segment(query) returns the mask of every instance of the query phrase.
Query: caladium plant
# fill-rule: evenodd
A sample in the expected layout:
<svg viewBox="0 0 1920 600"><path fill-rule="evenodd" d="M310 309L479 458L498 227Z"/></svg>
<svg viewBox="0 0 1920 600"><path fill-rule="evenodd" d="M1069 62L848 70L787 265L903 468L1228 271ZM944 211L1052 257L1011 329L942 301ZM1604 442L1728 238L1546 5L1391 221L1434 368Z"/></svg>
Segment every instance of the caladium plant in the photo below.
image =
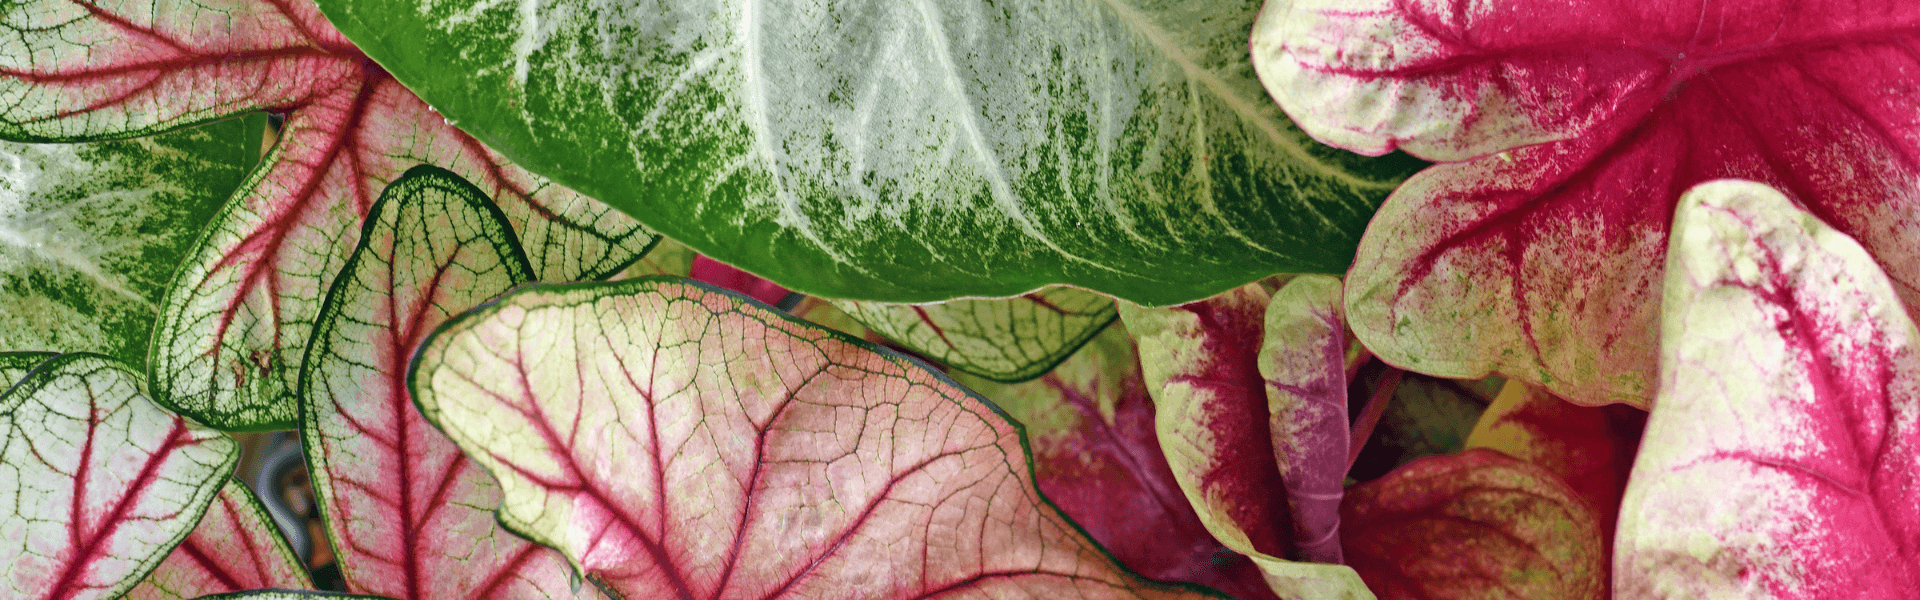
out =
<svg viewBox="0 0 1920 600"><path fill-rule="evenodd" d="M1900 597L1914 587L1909 557L1913 344L1915 88L1903 74L1920 11L1896 2L1711 1L1670 4L1285 0L1049 2L382 2L366 0L0 0L0 574L9 598L367 598L410 599L1067 597L1412 598ZM309 572L232 471L235 431L296 427L335 589Z"/></svg>

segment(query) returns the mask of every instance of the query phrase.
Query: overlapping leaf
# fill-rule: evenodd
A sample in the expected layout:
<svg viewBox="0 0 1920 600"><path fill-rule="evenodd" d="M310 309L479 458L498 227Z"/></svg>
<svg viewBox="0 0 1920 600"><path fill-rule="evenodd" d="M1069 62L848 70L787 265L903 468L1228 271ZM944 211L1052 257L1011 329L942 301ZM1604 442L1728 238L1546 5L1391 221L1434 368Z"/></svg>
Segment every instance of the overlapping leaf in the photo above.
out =
<svg viewBox="0 0 1920 600"><path fill-rule="evenodd" d="M1114 301L1106 296L1070 287L1051 287L1015 297L1002 299L964 299L924 305L839 300L835 305L889 339L952 368L1000 382L1017 382L1032 379L1048 372L1118 317Z"/></svg>
<svg viewBox="0 0 1920 600"><path fill-rule="evenodd" d="M1467 448L1467 440L1506 381L1497 376L1475 381L1455 380L1402 372L1381 409L1381 416L1358 455L1350 476L1361 481L1374 479L1420 458L1456 453ZM1392 369L1376 363L1360 370L1357 391L1378 395L1378 386L1388 382L1385 372Z"/></svg>
<svg viewBox="0 0 1920 600"><path fill-rule="evenodd" d="M1920 512L1913 501L1920 486L1914 466L1920 459L1920 339L1893 285L1860 244L1796 206L1779 192L1754 182L1717 182L1695 187L1679 202L1667 267L1662 323L1661 386L1624 500L1616 546L1615 588L1621 598L1903 598L1920 586L1920 567L1913 550L1920 539Z"/></svg>
<svg viewBox="0 0 1920 600"><path fill-rule="evenodd" d="M100 354L67 354L46 360L0 396L0 522L0 587L6 597L28 600L80 600L116 598L140 581L192 530L238 459L238 446L232 439L160 409L141 392L138 373Z"/></svg>
<svg viewBox="0 0 1920 600"><path fill-rule="evenodd" d="M322 600L326 599L353 600L392 600L378 597L296 590L256 590L235 593L205 596L200 600Z"/></svg>
<svg viewBox="0 0 1920 600"><path fill-rule="evenodd" d="M1255 27L1255 62L1274 97L1317 138L1369 153L1399 146L1425 158L1465 161L1436 166L1409 180L1385 203L1368 231L1348 280L1350 317L1357 336L1395 365L1450 377L1479 377L1492 369L1539 385L1580 404L1623 402L1644 406L1653 393L1660 277L1674 203L1685 189L1703 181L1731 177L1764 181L1789 192L1832 226L1857 238L1889 273L1909 306L1920 300L1920 245L1913 244L1920 198L1920 86L1909 73L1920 66L1920 4L1898 0L1843 1L1649 2L1578 0L1547 9L1522 0L1493 0L1472 6L1434 2L1313 0L1275 3Z"/></svg>
<svg viewBox="0 0 1920 600"><path fill-rule="evenodd" d="M362 55L324 20L308 0L224 0L213 3L178 0L109 4L86 0L33 0L0 6L0 137L35 141L78 142L140 135L260 109L288 112L279 143L196 244L165 299L155 336L151 375L156 399L218 428L281 429L292 425L297 361L329 281L354 246L362 217L384 186L417 163L440 165L470 180L496 199L519 231L540 278L588 278L612 274L643 251L652 236L628 217L514 166L452 125Z"/></svg>
<svg viewBox="0 0 1920 600"><path fill-rule="evenodd" d="M25 377L28 372L41 363L56 356L58 353L30 351L8 351L0 353L0 393L12 386Z"/></svg>
<svg viewBox="0 0 1920 600"><path fill-rule="evenodd" d="M740 296L682 280L644 279L611 283L529 288L452 321L423 346L409 381L423 413L501 481L506 494L499 517L508 527L561 550L588 575L625 598L924 597L950 594L1013 597L1195 597L1127 574L1037 494L1017 428L988 404L919 364L825 330L799 323Z"/></svg>
<svg viewBox="0 0 1920 600"><path fill-rule="evenodd" d="M442 168L423 166L411 169L384 191L371 211L359 245L336 280L319 318L301 376L301 429L330 538L349 590L407 600L473 600L575 597L573 575L561 554L510 534L496 524L490 510L501 502L500 485L420 416L404 383L407 364L421 340L448 318L535 277L506 217L480 190Z"/></svg>
<svg viewBox="0 0 1920 600"><path fill-rule="evenodd" d="M87 144L22 144L0 141L0 349L99 352L144 367L154 322L167 285L200 232L259 157L265 114L145 138Z"/></svg>
<svg viewBox="0 0 1920 600"><path fill-rule="evenodd" d="M1509 380L1465 440L1468 448L1489 448L1545 468L1570 486L1593 510L1610 544L1620 503L1644 424L1645 412L1627 406L1585 407L1566 402L1541 387Z"/></svg>
<svg viewBox="0 0 1920 600"><path fill-rule="evenodd" d="M1342 508L1344 545L1349 563L1381 598L1389 600L1599 600L1605 597L1606 556L1595 514L1561 481L1541 467L1486 449L1473 449L1462 453L1420 459L1377 480L1349 489Z"/></svg>
<svg viewBox="0 0 1920 600"><path fill-rule="evenodd" d="M1340 280L1325 276L1303 276L1289 281L1275 293L1265 312L1264 339L1257 358L1260 377L1264 378L1271 443L1286 494L1293 546L1301 560L1339 564L1343 560L1338 534L1340 501L1349 464L1349 429L1346 367L1348 349Z"/></svg>
<svg viewBox="0 0 1920 600"><path fill-rule="evenodd" d="M1155 580L1199 582L1245 600L1274 597L1252 561L1222 546L1204 527L1176 481L1156 438L1153 402L1146 389L1132 339L1122 327L1107 328L1056 368L1037 379L1015 385L960 373L954 376L958 383L985 396L1023 425L1032 450L1036 481L1046 497L1132 570Z"/></svg>
<svg viewBox="0 0 1920 600"><path fill-rule="evenodd" d="M1275 272L1345 270L1357 235L1380 198L1416 166L1411 160L1358 158L1313 145L1263 96L1246 59L1246 27L1259 7L1255 0L1031 4L1012 9L981 1L785 3L679 1L639 7L572 2L527 6L467 0L415 5L373 0L326 0L327 15L399 78L485 140L531 169L610 203L705 254L806 294L891 302L927 302L963 297L1006 297L1062 282L1151 304L1187 302Z"/></svg>
<svg viewBox="0 0 1920 600"><path fill-rule="evenodd" d="M192 532L143 580L123 597L132 600L182 600L216 594L265 588L312 588L313 584L306 570L283 539L266 511L248 489L236 480L229 479Z"/></svg>
<svg viewBox="0 0 1920 600"><path fill-rule="evenodd" d="M1146 383L1156 405L1156 432L1178 484L1208 530L1224 545L1255 560L1276 593L1285 598L1366 598L1371 596L1351 569L1338 565L1288 562L1285 558L1299 556L1292 543L1294 530L1282 480L1273 444L1266 391L1257 356L1262 346L1270 295L1259 284L1250 284L1208 300L1169 308L1145 309L1122 303L1121 320L1137 340Z"/></svg>

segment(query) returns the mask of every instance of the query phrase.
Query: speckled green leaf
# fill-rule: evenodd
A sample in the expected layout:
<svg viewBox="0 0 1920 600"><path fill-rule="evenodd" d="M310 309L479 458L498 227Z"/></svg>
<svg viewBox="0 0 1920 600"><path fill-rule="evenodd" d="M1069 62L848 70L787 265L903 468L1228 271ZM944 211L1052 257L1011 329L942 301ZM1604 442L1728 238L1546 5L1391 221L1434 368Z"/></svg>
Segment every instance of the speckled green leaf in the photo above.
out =
<svg viewBox="0 0 1920 600"><path fill-rule="evenodd" d="M1062 282L1157 306L1205 297L1274 272L1344 272L1367 219L1387 192L1418 165L1408 158L1362 158L1317 146L1292 125L1265 94L1248 61L1248 36L1259 0L1040 1L999 4L978 0L760 2L743 0L638 3L322 0L322 10L351 39L446 116L527 168L615 206L702 253L808 294L893 302L928 302L966 296L1005 297Z"/></svg>
<svg viewBox="0 0 1920 600"><path fill-rule="evenodd" d="M1053 368L1118 317L1114 301L1107 296L1070 287L1053 287L1007 299L965 299L922 305L841 300L833 303L874 331L910 349L954 369L998 381L1019 382L1038 377Z"/></svg>
<svg viewBox="0 0 1920 600"><path fill-rule="evenodd" d="M140 139L82 144L25 144L0 141L0 349L101 352L133 365L144 365L152 328L168 281L212 215L240 183L248 168L258 160L265 115L252 116Z"/></svg>

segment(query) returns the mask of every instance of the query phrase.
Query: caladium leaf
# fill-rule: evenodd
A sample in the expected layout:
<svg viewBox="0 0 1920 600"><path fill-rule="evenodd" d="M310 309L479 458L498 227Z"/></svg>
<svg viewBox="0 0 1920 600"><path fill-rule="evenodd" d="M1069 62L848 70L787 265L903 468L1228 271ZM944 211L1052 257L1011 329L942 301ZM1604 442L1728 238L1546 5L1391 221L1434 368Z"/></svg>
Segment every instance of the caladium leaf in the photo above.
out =
<svg viewBox="0 0 1920 600"><path fill-rule="evenodd" d="M1620 503L1639 442L1646 412L1628 406L1582 407L1556 397L1542 387L1509 380L1465 440L1468 448L1489 448L1545 468L1570 486L1593 510L1607 539L1611 538Z"/></svg>
<svg viewBox="0 0 1920 600"><path fill-rule="evenodd" d="M103 353L138 367L146 364L149 339L169 280L208 221L258 159L266 115L258 114L146 138L85 144L23 144L0 141L0 348Z"/></svg>
<svg viewBox="0 0 1920 600"><path fill-rule="evenodd" d="M4 391L20 381L35 367L59 354L50 352L24 351L0 352L0 393Z"/></svg>
<svg viewBox="0 0 1920 600"><path fill-rule="evenodd" d="M1338 532L1340 502L1349 461L1348 381L1346 375L1349 344L1345 332L1341 282L1334 277L1311 275L1292 279L1275 293L1265 312L1265 337L1258 355L1259 374L1264 379L1272 448L1285 490L1291 525L1292 544L1301 560L1332 563L1343 562Z"/></svg>
<svg viewBox="0 0 1920 600"><path fill-rule="evenodd" d="M1342 534L1348 561L1379 597L1391 600L1475 600L1493 598L1524 600L1598 600L1605 597L1606 565L1600 530L1592 511L1565 484L1543 468L1488 449L1472 449L1461 453L1420 459L1380 479L1349 489L1342 510Z"/></svg>
<svg viewBox="0 0 1920 600"><path fill-rule="evenodd" d="M124 597L130 600L181 600L222 593L265 588L312 588L313 584L306 570L281 536L266 510L246 487L236 480L229 479L192 532L143 580Z"/></svg>
<svg viewBox="0 0 1920 600"><path fill-rule="evenodd" d="M409 600L439 600L573 597L574 577L561 554L513 535L498 526L490 512L502 499L498 484L419 415L404 383L406 364L423 338L448 318L533 278L534 273L504 214L479 189L442 168L423 166L411 169L384 191L370 213L359 244L328 294L301 372L301 426L314 486L347 590Z"/></svg>
<svg viewBox="0 0 1920 600"><path fill-rule="evenodd" d="M451 321L424 344L409 379L421 411L500 480L506 494L498 518L517 532L563 551L583 572L623 598L923 597L951 594L1020 597L1200 597L1200 593L1158 585L1127 573L1038 495L1018 428L986 403L923 365L824 329L809 326L736 294L687 280L652 278L610 283L527 287Z"/></svg>
<svg viewBox="0 0 1920 600"><path fill-rule="evenodd" d="M476 134L529 168L614 205L705 254L806 294L891 302L930 302L962 297L1007 297L1061 282L1154 305L1194 300L1275 272L1344 272L1359 232L1379 199L1418 165L1402 156L1383 160L1344 155L1310 143L1265 99L1246 59L1246 27L1260 6L1253 0L1038 5L1010 11L981 0L908 3L876 1L811 5L677 1L638 11L624 5L517 5L467 0L420 5L371 0L324 0L328 16L396 76ZM609 44L610 36L654 41Z"/></svg>
<svg viewBox="0 0 1920 600"><path fill-rule="evenodd" d="M662 236L640 259L611 279L635 278L652 275L668 275L680 277L690 276L693 262L698 255L692 249L669 238Z"/></svg>
<svg viewBox="0 0 1920 600"><path fill-rule="evenodd" d="M1243 600L1274 597L1251 560L1222 546L1204 527L1176 482L1155 434L1153 402L1145 387L1133 341L1122 327L1106 329L1056 368L1035 380L1012 385L962 373L953 375L957 382L989 399L1023 425L1031 448L1038 487L1049 499L1125 565L1146 577L1166 581L1191 581L1219 589Z"/></svg>
<svg viewBox="0 0 1920 600"><path fill-rule="evenodd" d="M1908 306L1920 305L1920 246L1912 243L1920 191L1920 122L1912 119L1920 93L1908 72L1920 66L1920 5L1900 0L1702 3L1575 0L1545 11L1534 1L1492 0L1467 9L1441 2L1315 0L1275 3L1255 27L1255 61L1275 98L1315 137L1367 153L1400 146L1429 159L1466 161L1436 166L1399 187L1372 222L1348 279L1351 326L1370 349L1396 365L1448 377L1478 377L1493 370L1548 387L1553 393L1582 404L1623 402L1644 406L1654 390L1661 272L1671 216L1681 191L1703 181L1731 177L1763 181L1788 191L1834 227L1859 239L1891 275Z"/></svg>
<svg viewBox="0 0 1920 600"><path fill-rule="evenodd" d="M232 439L163 410L142 393L137 372L102 355L73 353L46 360L0 396L0 534L0 585L8 598L78 600L116 598L140 581L192 530L238 459L238 445Z"/></svg>
<svg viewBox="0 0 1920 600"><path fill-rule="evenodd" d="M1211 299L1169 308L1149 309L1122 302L1120 318L1138 342L1145 381L1155 403L1157 436L1176 480L1208 531L1227 547L1256 561L1274 591L1284 598L1371 598L1352 569L1338 565L1288 562L1285 558L1299 556L1292 543L1294 531L1286 496L1275 491L1286 489L1274 453L1265 386L1258 365L1270 295L1256 282Z"/></svg>
<svg viewBox="0 0 1920 600"><path fill-rule="evenodd" d="M1920 450L1920 359L1915 353L1917 333L1893 285L1859 243L1822 222L1771 188L1754 182L1714 182L1687 192L1675 217L1663 304L1660 388L1623 503L1616 545L1614 586L1622 598L1901 598L1920 585L1920 569L1911 550L1920 530L1914 465Z"/></svg>
<svg viewBox="0 0 1920 600"><path fill-rule="evenodd" d="M522 170L459 130L378 68L333 29L308 0L223 0L214 10L194 0L107 4L88 0L33 0L0 6L7 31L0 45L0 137L38 141L76 142L134 136L254 110L285 111L287 116L278 144L196 243L165 298L154 336L150 375L156 400L212 426L228 429L284 429L293 425L298 359L327 286L354 246L362 217L383 187L407 169L424 162L449 169L486 190L512 219L542 279L592 278L614 273L643 252L653 236L625 215Z"/></svg>
<svg viewBox="0 0 1920 600"><path fill-rule="evenodd" d="M199 600L321 600L328 599L351 600L393 600L375 596L366 596L314 591L273 589L267 590L256 590L216 595L204 596Z"/></svg>
<svg viewBox="0 0 1920 600"><path fill-rule="evenodd" d="M876 332L948 367L999 382L1021 382L1048 372L1117 318L1115 303L1110 297L1070 287L1051 287L1012 298L996 299L965 299L922 305L837 300L834 304Z"/></svg>

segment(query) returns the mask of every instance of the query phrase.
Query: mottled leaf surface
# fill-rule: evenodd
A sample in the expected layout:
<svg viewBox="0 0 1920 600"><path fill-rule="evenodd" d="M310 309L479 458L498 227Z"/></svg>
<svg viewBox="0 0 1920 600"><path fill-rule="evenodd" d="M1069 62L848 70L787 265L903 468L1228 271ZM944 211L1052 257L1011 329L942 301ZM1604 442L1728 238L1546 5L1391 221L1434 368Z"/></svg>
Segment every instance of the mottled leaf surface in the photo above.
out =
<svg viewBox="0 0 1920 600"><path fill-rule="evenodd" d="M1489 448L1543 467L1569 485L1593 510L1609 543L1647 413L1625 405L1585 407L1562 400L1539 386L1509 380L1465 440L1468 448Z"/></svg>
<svg viewBox="0 0 1920 600"><path fill-rule="evenodd" d="M0 578L6 597L27 600L105 600L118 597L150 572L194 527L237 461L239 450L234 440L163 410L142 393L137 372L101 354L65 354L42 363L0 396L0 565Z"/></svg>
<svg viewBox="0 0 1920 600"><path fill-rule="evenodd" d="M301 374L301 429L316 492L340 569L350 591L408 600L464 600L572 598L574 580L563 556L512 534L497 525L491 511L501 503L500 485L420 416L405 385L406 366L422 339L449 318L533 278L533 271L503 213L477 188L442 168L422 166L410 170L386 189L370 213L366 230L327 298Z"/></svg>
<svg viewBox="0 0 1920 600"><path fill-rule="evenodd" d="M1344 545L1349 563L1381 598L1391 600L1597 600L1605 597L1606 558L1596 517L1568 486L1543 468L1488 449L1472 449L1461 453L1420 459L1380 479L1349 489L1342 508Z"/></svg>
<svg viewBox="0 0 1920 600"><path fill-rule="evenodd" d="M1301 560L1340 564L1339 510L1348 464L1350 440L1346 373L1348 344L1342 307L1342 287L1339 279L1311 274L1290 280L1274 294L1265 312L1265 335L1257 358L1260 377L1264 378L1272 449L1285 491L1292 530L1290 539Z"/></svg>
<svg viewBox="0 0 1920 600"><path fill-rule="evenodd" d="M500 480L506 495L498 516L507 527L562 551L587 574L623 598L879 598L990 597L1075 598L1200 597L1194 592L1153 584L1126 572L1038 495L1018 428L995 408L922 365L835 333L796 321L736 294L685 280L660 278L524 289L448 323L424 344L409 380L422 412Z"/></svg>
<svg viewBox="0 0 1920 600"><path fill-rule="evenodd" d="M255 115L140 139L82 144L25 144L0 141L0 349L102 353L136 366L145 366L150 336L168 283L206 224L258 160L265 114Z"/></svg>
<svg viewBox="0 0 1920 600"><path fill-rule="evenodd" d="M1271 295L1258 284L1249 284L1208 300L1167 308L1142 308L1129 303L1120 304L1121 319L1138 344L1145 382L1155 404L1157 436L1178 484L1208 530L1224 545L1255 560L1280 597L1368 598L1372 596L1351 569L1337 565L1287 562L1300 555L1292 543L1294 530L1271 435L1266 385L1257 366Z"/></svg>
<svg viewBox="0 0 1920 600"><path fill-rule="evenodd" d="M252 493L237 480L229 478L192 532L143 580L124 597L130 600L184 600L214 594L265 588L312 588L313 584L306 570L281 536L269 514Z"/></svg>
<svg viewBox="0 0 1920 600"><path fill-rule="evenodd" d="M1920 4L1895 0L1664 2L1578 0L1549 7L1521 0L1477 3L1317 0L1275 4L1255 28L1255 60L1276 100L1314 136L1365 153L1400 146L1422 157L1458 162L1434 166L1395 191L1370 226L1348 279L1351 326L1368 347L1393 364L1436 375L1473 378L1495 371L1540 385L1578 404L1622 402L1644 407L1654 391L1661 275L1675 201L1692 185L1722 177L1757 180L1787 191L1833 227L1859 240L1887 271L1908 306L1920 299L1920 246L1912 243L1920 194L1920 86L1910 74L1920 66Z"/></svg>
<svg viewBox="0 0 1920 600"><path fill-rule="evenodd" d="M1059 366L1037 379L1012 385L962 373L954 375L957 382L989 399L1023 425L1032 450L1035 477L1044 495L1126 565L1143 576L1164 581L1190 581L1219 589L1244 600L1274 597L1252 561L1223 546L1205 528L1176 481L1156 437L1153 402L1146 389L1132 338L1119 326L1101 332Z"/></svg>
<svg viewBox="0 0 1920 600"><path fill-rule="evenodd" d="M1913 466L1920 457L1920 357L1915 354L1916 331L1893 285L1859 243L1827 225L1772 188L1755 182L1713 182L1687 192L1675 217L1663 305L1660 389L1623 503L1616 547L1614 586L1622 598L1902 598L1920 585L1913 549L1920 538L1920 514L1913 500L1920 485Z"/></svg>
<svg viewBox="0 0 1920 600"><path fill-rule="evenodd" d="M834 304L875 331L900 344L953 369L1001 382L1020 382L1038 377L1056 366L1118 317L1114 301L1107 296L1070 287L1051 287L1019 296L1001 299L962 299L923 305L838 300Z"/></svg>
<svg viewBox="0 0 1920 600"><path fill-rule="evenodd" d="M447 168L487 191L513 220L540 278L559 280L600 277L617 271L646 249L653 236L630 217L521 169L459 130L375 65L335 31L308 0L160 0L136 3L108 3L91 0L34 0L0 5L0 137L26 141L79 142L135 136L264 108L287 113L277 144L194 245L162 303L149 370L156 401L223 429L283 429L293 426L298 362L325 291L355 245L363 216L385 186L408 168L424 163Z"/></svg>
<svg viewBox="0 0 1920 600"><path fill-rule="evenodd" d="M1260 5L1254 0L1047 2L1002 7L986 1L668 2L640 7L573 1L520 5L469 0L417 4L367 0L326 0L327 15L395 75L486 141L531 169L618 207L698 251L806 294L877 301L928 302L963 297L1007 297L1063 282L1153 305L1199 299L1275 272L1342 272L1373 206L1417 164L1403 157L1381 160L1347 155L1313 144L1264 96L1247 60L1246 31Z"/></svg>

